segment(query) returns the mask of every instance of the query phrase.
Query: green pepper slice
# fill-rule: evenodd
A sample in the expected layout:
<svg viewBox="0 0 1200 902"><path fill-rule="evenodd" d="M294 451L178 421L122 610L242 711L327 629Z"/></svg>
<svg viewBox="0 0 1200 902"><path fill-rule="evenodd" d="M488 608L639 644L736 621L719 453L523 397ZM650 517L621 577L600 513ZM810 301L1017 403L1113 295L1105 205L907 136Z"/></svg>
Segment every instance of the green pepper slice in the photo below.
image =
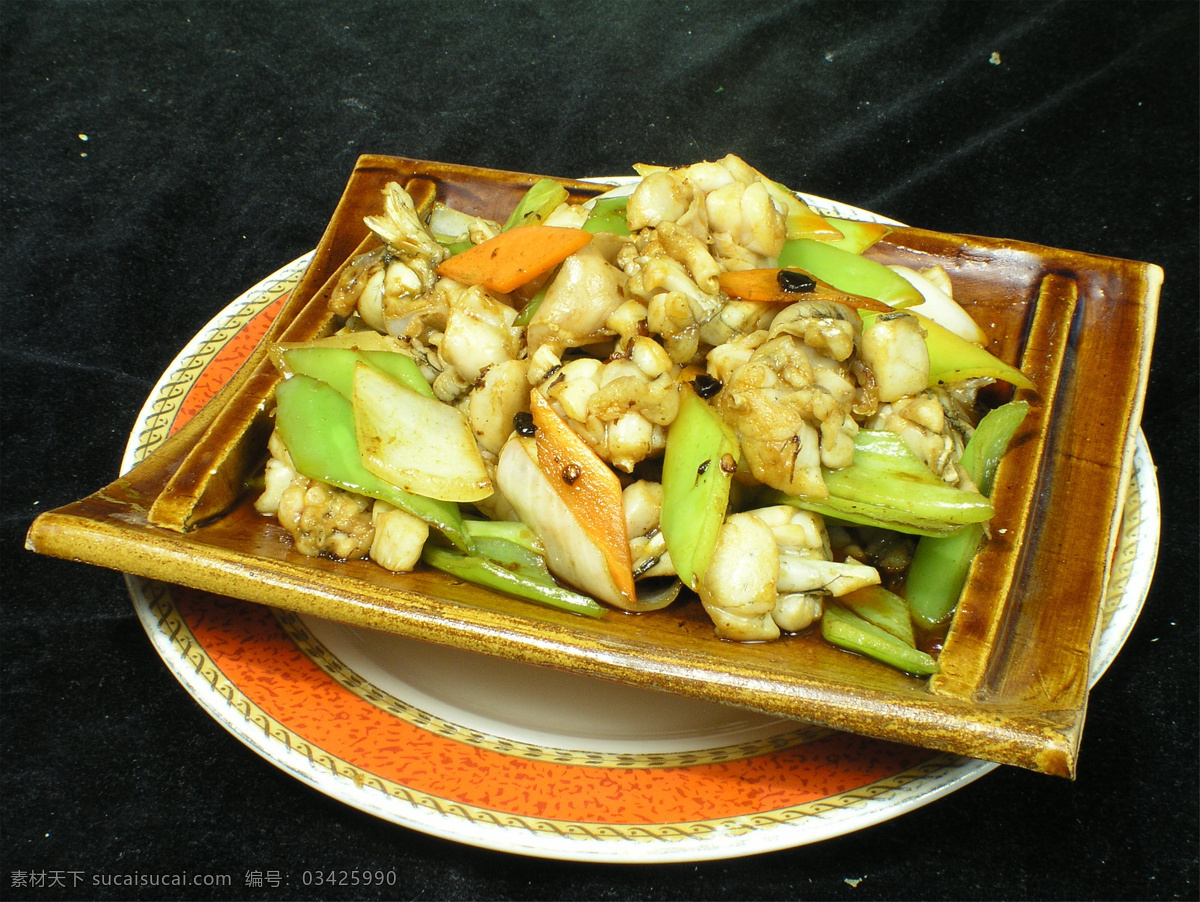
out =
<svg viewBox="0 0 1200 902"><path fill-rule="evenodd" d="M877 223L826 217L829 222L842 234L843 238L824 242L853 254L860 254L883 238L892 231L891 227Z"/></svg>
<svg viewBox="0 0 1200 902"><path fill-rule="evenodd" d="M457 504L423 497L406 492L374 476L362 464L356 438L352 404L330 385L304 375L294 375L276 388L276 429L300 475L392 504L426 521L440 531L457 547L468 551L474 544L463 526L462 516Z"/></svg>
<svg viewBox="0 0 1200 902"><path fill-rule="evenodd" d="M876 261L837 247L831 242L802 237L785 242L776 264L784 269L799 269L847 293L871 297L894 308L909 307L925 302L924 296L901 276Z"/></svg>
<svg viewBox="0 0 1200 902"><path fill-rule="evenodd" d="M924 676L938 672L938 663L928 654L908 645L887 631L869 622L837 604L828 604L821 619L821 636L833 645L868 656L908 673L920 676Z"/></svg>
<svg viewBox="0 0 1200 902"><path fill-rule="evenodd" d="M916 310L907 310L908 314L916 317L925 333L925 343L929 357L929 373L927 383L929 387L977 378L987 378L1008 383L1019 388L1035 390L1036 386L1021 370L1003 361L985 349L969 341ZM881 314L866 311L862 315L864 333L872 329Z"/></svg>
<svg viewBox="0 0 1200 902"><path fill-rule="evenodd" d="M561 265L552 272L550 276L529 301L518 313L513 323L514 327L521 328L527 327L540 307L546 296L549 287L553 282L561 268Z"/></svg>
<svg viewBox="0 0 1200 902"><path fill-rule="evenodd" d="M909 450L902 437L890 432L861 430L855 438L854 465L838 470L822 470L829 498L790 497L777 492L773 495L778 501L857 524L877 526L913 535L945 535L959 530L967 524L983 522L992 517L993 509L988 498L980 493L947 485Z"/></svg>
<svg viewBox="0 0 1200 902"><path fill-rule="evenodd" d="M904 598L878 585L874 585L855 590L840 597L838 601L841 605L863 619L886 631L909 646L916 647L916 640L909 607Z"/></svg>
<svg viewBox="0 0 1200 902"><path fill-rule="evenodd" d="M604 607L593 599L562 587L551 576L541 556L522 545L492 536L476 538L476 553L472 554L460 550L427 543L422 553L422 560L431 566L471 583L562 610L591 617L601 617L604 613Z"/></svg>
<svg viewBox="0 0 1200 902"><path fill-rule="evenodd" d="M686 383L681 386L680 409L668 431L663 464L663 498L660 527L677 574L685 585L695 590L711 559L728 505L731 479L739 458L740 448L736 438L714 410Z"/></svg>
<svg viewBox="0 0 1200 902"><path fill-rule="evenodd" d="M540 539L529 526L519 521L510 520L464 519L464 525L467 532L477 544L480 540L498 538L525 548L531 552L544 557L545 548Z"/></svg>
<svg viewBox="0 0 1200 902"><path fill-rule="evenodd" d="M990 378L1029 390L1035 389L1033 382L1019 370L996 357L986 350L968 341L950 330L915 311L909 311L917 316L926 333L925 343L929 353L930 363L929 385L954 382L975 378Z"/></svg>
<svg viewBox="0 0 1200 902"><path fill-rule="evenodd" d="M795 268L805 271L817 279L848 293L876 299L898 309L923 303L925 298L908 281L881 263L840 248L831 243L806 238L786 241L775 264L782 268Z"/></svg>
<svg viewBox="0 0 1200 902"><path fill-rule="evenodd" d="M294 374L306 375L328 384L348 399L352 399L355 363L362 362L427 398L434 398L434 393L415 361L403 353L343 348L313 346L288 348L282 355L285 366Z"/></svg>
<svg viewBox="0 0 1200 902"><path fill-rule="evenodd" d="M933 630L946 622L956 607L966 581L972 561L984 534L984 524L972 524L955 535L940 538L924 537L918 541L906 579L905 593L914 622L926 630ZM990 495L997 465L1029 410L1029 403L1016 401L998 407L984 416L964 450L962 465L983 493Z"/></svg>
<svg viewBox="0 0 1200 902"><path fill-rule="evenodd" d="M506 230L520 226L541 224L558 206L568 199L568 191L553 179L543 178L533 184L512 212L502 229Z"/></svg>
<svg viewBox="0 0 1200 902"><path fill-rule="evenodd" d="M582 228L590 233L606 232L618 235L631 235L627 222L627 208L629 195L622 196L602 197L595 200L589 215Z"/></svg>

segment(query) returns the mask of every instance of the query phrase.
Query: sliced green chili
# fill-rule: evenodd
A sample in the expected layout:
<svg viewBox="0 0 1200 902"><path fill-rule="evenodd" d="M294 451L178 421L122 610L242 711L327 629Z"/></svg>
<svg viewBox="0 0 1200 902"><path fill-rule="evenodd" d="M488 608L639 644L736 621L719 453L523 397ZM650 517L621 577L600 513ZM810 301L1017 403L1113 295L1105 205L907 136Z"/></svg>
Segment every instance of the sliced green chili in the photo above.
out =
<svg viewBox="0 0 1200 902"><path fill-rule="evenodd" d="M499 538L526 548L530 551L540 555L544 555L544 547L540 539L529 526L519 521L478 519L465 519L464 525L468 534L478 542L487 538Z"/></svg>
<svg viewBox="0 0 1200 902"><path fill-rule="evenodd" d="M860 617L891 634L909 646L915 647L916 639L908 604L904 598L877 585L862 588L841 596L837 601L843 606Z"/></svg>
<svg viewBox="0 0 1200 902"><path fill-rule="evenodd" d="M970 524L956 535L941 538L923 537L918 541L906 579L905 592L914 621L925 630L932 630L945 623L954 611L966 582L972 561L984 534L984 524ZM966 447L962 459L963 467L984 493L990 495L997 465L1029 410L1029 403L1018 401L1002 405L984 416Z"/></svg>
<svg viewBox="0 0 1200 902"><path fill-rule="evenodd" d="M861 525L871 525L915 535L944 535L957 531L967 524L986 521L993 513L991 502L981 493L948 486L909 450L902 437L890 432L860 430L855 439L854 465L838 470L822 470L830 496L824 499L776 495L777 501Z"/></svg>
<svg viewBox="0 0 1200 902"><path fill-rule="evenodd" d="M985 349L973 344L945 327L914 310L926 333L926 346L929 353L930 365L929 384L950 383L975 378L992 378L1022 388L1031 389L1035 387L1032 381L1017 368L1001 360Z"/></svg>
<svg viewBox="0 0 1200 902"><path fill-rule="evenodd" d="M930 655L908 645L890 633L835 603L827 604L821 622L822 637L833 645L868 656L908 673L921 676L938 672L938 664Z"/></svg>
<svg viewBox="0 0 1200 902"><path fill-rule="evenodd" d="M468 239L460 239L456 237L441 235L434 235L435 239L440 244L444 246L451 256L461 253L471 248L474 244Z"/></svg>
<svg viewBox="0 0 1200 902"><path fill-rule="evenodd" d="M663 500L660 524L666 544L677 573L684 584L695 589L708 566L727 510L732 475L736 467L740 450L737 440L710 405L685 384L681 388L679 412L668 430L663 466Z"/></svg>
<svg viewBox="0 0 1200 902"><path fill-rule="evenodd" d="M990 495L994 485L995 474L1000 462L1015 434L1030 410L1030 403L1023 401L1013 401L989 411L980 421L974 434L965 447L961 462L968 474L984 494Z"/></svg>
<svg viewBox="0 0 1200 902"><path fill-rule="evenodd" d="M630 230L627 223L627 208L629 195L602 197L595 200L589 215L583 226L584 230L594 233L607 232L619 235L630 235Z"/></svg>
<svg viewBox="0 0 1200 902"><path fill-rule="evenodd" d="M473 543L463 524L458 504L423 497L406 492L372 475L362 463L356 438L353 409L350 401L329 385L306 375L294 375L276 388L276 429L300 475L392 504L431 524L459 548L470 549Z"/></svg>
<svg viewBox="0 0 1200 902"><path fill-rule="evenodd" d="M554 179L544 178L533 184L512 212L502 229L507 230L519 226L540 224L561 204L568 199L568 191Z"/></svg>
<svg viewBox="0 0 1200 902"><path fill-rule="evenodd" d="M553 282L558 272L561 267L557 267L546 280L533 297L518 313L513 324L515 328L523 328L528 326L533 317L544 300L549 287Z"/></svg>
<svg viewBox="0 0 1200 902"><path fill-rule="evenodd" d="M602 617L605 609L595 600L563 587L553 579L540 556L517 543L494 537L481 537L476 540L475 554L426 542L421 559L430 566L474 584L562 610L591 617Z"/></svg>
<svg viewBox="0 0 1200 902"><path fill-rule="evenodd" d="M823 242L830 245L854 254L860 254L883 238L891 231L890 227L876 223L825 217L844 236L838 240Z"/></svg>
<svg viewBox="0 0 1200 902"><path fill-rule="evenodd" d="M845 292L879 300L896 308L900 308L923 303L924 299L920 292L901 276L881 263L840 248L828 242L805 238L786 241L779 255L777 267L801 269L816 278Z"/></svg>
<svg viewBox="0 0 1200 902"><path fill-rule="evenodd" d="M427 398L434 398L433 391L413 359L402 353L395 352L314 346L288 348L282 355L285 366L293 373L308 376L328 384L348 399L352 399L355 363L362 362Z"/></svg>

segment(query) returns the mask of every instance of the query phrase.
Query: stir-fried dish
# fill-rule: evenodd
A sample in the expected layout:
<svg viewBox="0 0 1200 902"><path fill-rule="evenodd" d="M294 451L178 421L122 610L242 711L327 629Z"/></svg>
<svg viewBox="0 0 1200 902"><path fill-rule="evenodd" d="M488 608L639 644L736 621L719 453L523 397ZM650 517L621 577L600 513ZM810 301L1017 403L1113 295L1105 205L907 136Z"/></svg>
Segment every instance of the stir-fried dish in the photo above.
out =
<svg viewBox="0 0 1200 902"><path fill-rule="evenodd" d="M365 219L380 245L347 263L330 303L345 323L333 336L271 349L282 374L259 511L277 517L303 555L370 560L394 572L430 565L465 580L588 616L700 602L722 640L766 641L818 627L825 640L918 675L936 672L936 638L946 627L991 514L991 474L1028 408L1022 401L982 410L978 390L995 380L1030 388L1023 374L984 350L986 335L953 297L947 273L883 265L862 254L890 231L883 225L825 217L735 156L673 169L638 165L639 181L578 205L552 179L535 183L504 224L437 205L423 216L400 184L387 185L378 214Z"/></svg>

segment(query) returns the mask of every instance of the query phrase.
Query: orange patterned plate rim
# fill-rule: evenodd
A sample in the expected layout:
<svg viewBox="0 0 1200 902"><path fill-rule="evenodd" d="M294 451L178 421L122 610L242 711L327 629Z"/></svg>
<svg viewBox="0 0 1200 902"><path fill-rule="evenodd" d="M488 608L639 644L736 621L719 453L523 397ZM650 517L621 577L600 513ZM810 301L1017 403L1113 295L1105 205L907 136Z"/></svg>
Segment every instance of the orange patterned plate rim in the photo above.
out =
<svg viewBox="0 0 1200 902"><path fill-rule="evenodd" d="M268 761L329 796L395 824L467 844L534 857L628 863L722 859L795 847L862 829L927 804L983 776L999 765L756 716L704 702L670 698L669 706L686 705L654 736L636 734L646 723L661 723L667 704L659 693L561 673L569 701L545 723L529 726L548 671L297 615L127 575L132 601L153 645L180 683L219 724ZM247 291L216 316L177 356L145 403L131 435L121 470L131 468L193 414L249 353L305 270L311 255L304 255ZM1123 645L1145 602L1157 554L1160 524L1158 487L1145 439L1139 434L1130 489L1091 678L1098 679ZM463 703L496 684L500 666L510 705ZM805 198L828 215L887 220L822 198ZM416 659L421 670L395 671L399 657ZM560 721L568 707L576 711L570 726ZM613 712L612 693L621 693L621 710Z"/></svg>

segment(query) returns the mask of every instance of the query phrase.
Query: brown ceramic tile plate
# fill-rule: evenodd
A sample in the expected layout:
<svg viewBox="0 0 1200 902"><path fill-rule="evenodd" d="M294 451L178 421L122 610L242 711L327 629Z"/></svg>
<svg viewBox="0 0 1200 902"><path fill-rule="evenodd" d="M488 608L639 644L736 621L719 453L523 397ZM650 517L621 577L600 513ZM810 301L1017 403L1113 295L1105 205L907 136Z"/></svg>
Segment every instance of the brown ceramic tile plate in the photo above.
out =
<svg viewBox="0 0 1200 902"><path fill-rule="evenodd" d="M930 680L917 679L827 645L816 635L765 644L719 642L697 602L639 616L612 611L597 621L541 608L427 570L394 575L369 562L342 563L298 555L280 526L255 514L242 485L264 457L270 395L278 379L260 344L220 392L142 463L96 494L38 517L26 540L30 550L431 642L783 716L865 735L1069 777L1075 770L1087 699L1089 667L1133 463L1162 274L1156 266L1003 240L899 228L869 253L884 262L947 269L956 295L988 332L993 353L1020 365L1039 387L1025 396L1033 408L997 476L992 537L981 549L940 659L942 671ZM389 157L362 157L306 272L268 332L273 339L303 340L333 326L325 307L332 279L368 236L362 216L375 212L384 183L398 179L419 200L436 197L469 212L502 218L537 176ZM604 190L593 183L563 180L578 200Z"/></svg>

